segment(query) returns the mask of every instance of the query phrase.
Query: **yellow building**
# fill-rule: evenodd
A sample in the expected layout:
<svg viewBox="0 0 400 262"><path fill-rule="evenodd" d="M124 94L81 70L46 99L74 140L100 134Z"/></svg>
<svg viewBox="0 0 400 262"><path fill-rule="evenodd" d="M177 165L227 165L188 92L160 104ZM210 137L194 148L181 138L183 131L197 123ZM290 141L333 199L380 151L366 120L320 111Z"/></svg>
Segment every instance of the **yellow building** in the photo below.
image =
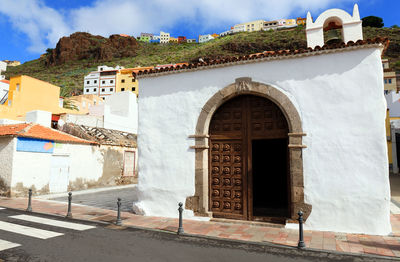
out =
<svg viewBox="0 0 400 262"><path fill-rule="evenodd" d="M263 29L264 21L265 20L257 20L249 22L239 24L234 26L235 27L239 27L244 26L244 31L250 32L255 31L261 31Z"/></svg>
<svg viewBox="0 0 400 262"><path fill-rule="evenodd" d="M285 19L286 23L286 26L290 27L297 26L296 19Z"/></svg>
<svg viewBox="0 0 400 262"><path fill-rule="evenodd" d="M116 77L117 78L116 83L116 92L130 91L134 93L138 96L138 91L139 85L138 80L134 77L133 77L132 73L136 71L143 70L153 69L153 67L138 67L134 68L120 69Z"/></svg>
<svg viewBox="0 0 400 262"><path fill-rule="evenodd" d="M215 33L210 35L215 39L220 37L220 35Z"/></svg>
<svg viewBox="0 0 400 262"><path fill-rule="evenodd" d="M52 114L69 113L80 113L77 111L69 110L62 107L59 102L60 91L60 87L51 84L25 75L21 75L19 76L11 77L10 81L8 97L6 101L0 106L0 118L4 118L24 121L26 113L32 111L39 110L51 112Z"/></svg>
<svg viewBox="0 0 400 262"><path fill-rule="evenodd" d="M178 43L178 38L172 37L169 38L169 43Z"/></svg>
<svg viewBox="0 0 400 262"><path fill-rule="evenodd" d="M100 96L91 94L86 94L84 95L74 96L66 98L64 99L71 101L78 109L80 114L88 114L89 112L89 107L99 105L104 103L103 99Z"/></svg>

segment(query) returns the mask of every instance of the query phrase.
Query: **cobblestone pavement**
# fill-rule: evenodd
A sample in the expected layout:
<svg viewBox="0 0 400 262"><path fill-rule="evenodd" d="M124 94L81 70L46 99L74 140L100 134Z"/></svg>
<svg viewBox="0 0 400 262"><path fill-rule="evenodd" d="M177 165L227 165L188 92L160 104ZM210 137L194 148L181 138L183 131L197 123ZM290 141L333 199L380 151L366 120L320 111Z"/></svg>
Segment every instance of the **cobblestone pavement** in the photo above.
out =
<svg viewBox="0 0 400 262"><path fill-rule="evenodd" d="M307 248L316 250L335 251L357 254L368 254L391 257L400 257L400 214L395 214L391 213L392 233L390 236L382 236L315 231L305 230L304 235L304 240ZM298 231L289 229L240 223L237 224L209 221L184 220L183 225L186 234L226 239L256 242L267 242L281 245L292 246L296 246L298 239ZM129 226L175 232L177 231L178 219L160 217L141 216L128 212L122 212L123 226ZM116 218L116 212L112 210L86 206L72 205L72 212L73 218L92 221L99 221L115 223ZM67 209L67 203L38 199L32 199L32 207L34 212L65 216ZM25 210L27 206L27 198L6 198L2 197L0 200L0 207L5 207Z"/></svg>
<svg viewBox="0 0 400 262"><path fill-rule="evenodd" d="M122 203L121 210L127 212L132 212L132 203L137 200L136 187L130 187L128 188L111 190L107 191L91 193L86 194L72 195L72 203L102 208L102 209L117 210L117 197L121 198ZM51 200L66 202L68 201L67 193L65 197L49 198Z"/></svg>

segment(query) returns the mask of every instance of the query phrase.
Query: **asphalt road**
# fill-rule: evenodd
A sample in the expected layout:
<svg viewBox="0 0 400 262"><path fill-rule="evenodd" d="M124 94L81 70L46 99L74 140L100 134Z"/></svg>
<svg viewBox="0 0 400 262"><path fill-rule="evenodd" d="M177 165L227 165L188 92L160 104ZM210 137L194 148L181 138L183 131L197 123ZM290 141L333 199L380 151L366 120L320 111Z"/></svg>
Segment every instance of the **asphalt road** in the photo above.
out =
<svg viewBox="0 0 400 262"><path fill-rule="evenodd" d="M239 242L200 238L189 236L179 236L175 234L155 231L118 227L111 225L98 224L23 212L3 209L0 212L0 249L5 247L4 240L21 245L19 246L0 251L0 259L7 261L72 261L76 262L81 261L117 261L169 261L173 262L188 261L192 262L203 261L233 262L238 261L254 262L261 261L285 262L294 261L300 262L311 261L379 261L375 258L359 257L329 254L320 252L301 250L294 248L285 248L274 246L250 244ZM74 225L68 224L69 229L60 227L60 221L74 222ZM80 227L89 225L94 227L81 231L75 230ZM44 217L47 222L32 222L32 220L42 220ZM23 231L18 232L20 226L25 226Z"/></svg>
<svg viewBox="0 0 400 262"><path fill-rule="evenodd" d="M136 188L129 187L129 188L111 190L107 191L91 193L76 195L72 194L72 203L85 205L97 207L105 209L117 210L117 197L121 198L122 205L121 206L121 211L128 212L132 212L132 205L134 201L137 201L137 197ZM51 198L49 199L63 202L67 202L68 196L66 193L64 197Z"/></svg>

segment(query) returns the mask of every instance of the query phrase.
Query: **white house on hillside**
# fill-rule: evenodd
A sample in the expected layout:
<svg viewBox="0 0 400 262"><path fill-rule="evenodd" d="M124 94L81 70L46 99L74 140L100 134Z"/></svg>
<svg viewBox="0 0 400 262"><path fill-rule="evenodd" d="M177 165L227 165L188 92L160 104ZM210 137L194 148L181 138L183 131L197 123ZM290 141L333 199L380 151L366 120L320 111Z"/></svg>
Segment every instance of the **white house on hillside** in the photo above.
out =
<svg viewBox="0 0 400 262"><path fill-rule="evenodd" d="M199 35L199 43L204 43L214 39L214 37L209 34L205 35Z"/></svg>

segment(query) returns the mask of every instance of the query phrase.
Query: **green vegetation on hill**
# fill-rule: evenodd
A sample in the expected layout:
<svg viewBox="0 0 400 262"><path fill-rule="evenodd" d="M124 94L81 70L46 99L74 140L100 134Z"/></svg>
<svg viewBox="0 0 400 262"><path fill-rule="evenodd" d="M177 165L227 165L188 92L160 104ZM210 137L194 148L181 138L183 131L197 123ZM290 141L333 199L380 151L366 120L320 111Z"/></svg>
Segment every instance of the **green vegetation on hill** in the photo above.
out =
<svg viewBox="0 0 400 262"><path fill-rule="evenodd" d="M62 65L50 66L45 66L45 58L41 58L27 62L19 66L7 68L6 77L23 74L28 75L49 82L62 88L61 96L69 96L73 93L79 93L83 87L83 77L91 71L96 70L97 66L105 64L109 66L121 65L127 68L141 66L154 66L158 64L163 64L198 61L200 57L204 59L213 59L221 57L245 55L270 50L295 49L306 48L306 41L304 29L300 27L293 30L285 31L266 31L246 33L241 33L224 37L202 44L170 44L166 45L143 43L141 42L136 56L131 57L100 61L96 60L87 60L69 61ZM390 45L384 56L390 60L391 67L400 72L400 29L396 28L379 28L363 27L364 38L387 37L390 39Z"/></svg>

